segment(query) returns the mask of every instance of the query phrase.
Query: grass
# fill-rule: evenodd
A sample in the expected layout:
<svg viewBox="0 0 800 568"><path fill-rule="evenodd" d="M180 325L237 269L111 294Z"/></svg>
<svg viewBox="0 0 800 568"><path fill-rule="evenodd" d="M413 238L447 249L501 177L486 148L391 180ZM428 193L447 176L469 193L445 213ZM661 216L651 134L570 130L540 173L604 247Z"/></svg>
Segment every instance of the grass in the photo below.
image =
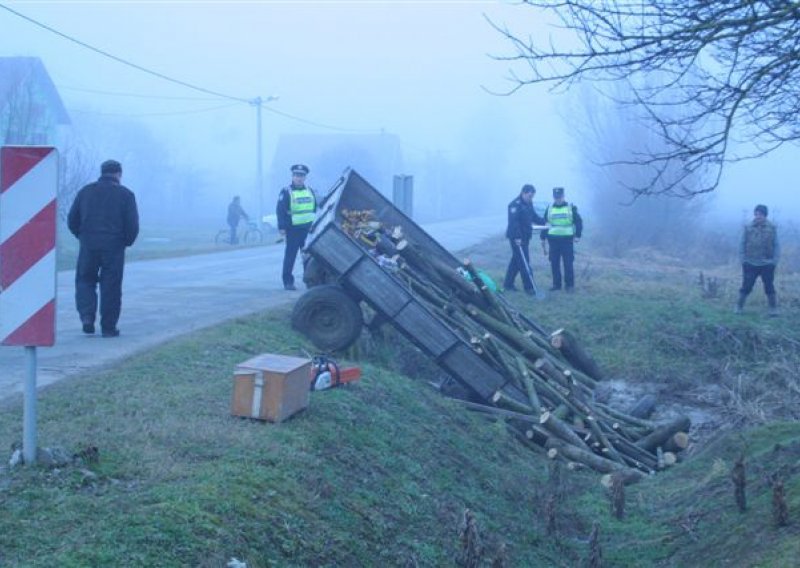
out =
<svg viewBox="0 0 800 568"><path fill-rule="evenodd" d="M800 554L800 523L800 425L791 414L799 324L788 317L769 320L754 309L743 318L730 314L731 295L711 300L701 298L693 281L694 271L664 262L613 263L598 256L587 256L579 274L579 290L575 295L554 294L544 303L518 295L510 297L546 328L567 327L581 337L609 375L660 393L665 407L703 406L716 425L678 466L627 489L625 519L611 518L607 497L594 473L561 471L511 437L502 422L486 422L437 394L426 383L437 370L392 334L382 345L366 338L349 354L364 369L362 381L346 387L312 394L310 408L280 426L229 416L233 365L263 351L299 355L312 348L287 327L288 312L281 310L241 319L184 337L97 373L51 385L40 394L39 440L42 446L63 446L70 454L97 446L100 460L52 469L35 467L0 470L0 566L224 566L232 556L257 566L449 566L459 552L459 528L465 508L475 512L488 565L504 542L509 566L579 566L588 554L587 539L593 524L598 523L605 562L611 566L792 566ZM0 448L21 440L21 400L0 402ZM737 512L729 472L739 454L746 456L749 511ZM771 515L771 478L783 477L790 511L790 526L774 527ZM490 244L473 253L473 259L497 278L503 258ZM558 534L547 535L544 511L549 496L556 495ZM791 274L780 279L781 295L790 302L796 285Z"/></svg>

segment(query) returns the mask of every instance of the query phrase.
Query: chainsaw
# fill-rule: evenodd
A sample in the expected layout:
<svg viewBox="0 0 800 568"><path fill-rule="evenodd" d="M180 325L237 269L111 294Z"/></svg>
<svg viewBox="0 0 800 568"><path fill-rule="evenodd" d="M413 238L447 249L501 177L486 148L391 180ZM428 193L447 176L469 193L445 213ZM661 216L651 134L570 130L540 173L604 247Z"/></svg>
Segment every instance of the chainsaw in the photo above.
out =
<svg viewBox="0 0 800 568"><path fill-rule="evenodd" d="M361 371L359 367L354 367L340 368L336 361L329 357L323 355L319 355L312 358L312 363L310 373L310 390L314 391L323 390L335 387L358 380L361 375Z"/></svg>

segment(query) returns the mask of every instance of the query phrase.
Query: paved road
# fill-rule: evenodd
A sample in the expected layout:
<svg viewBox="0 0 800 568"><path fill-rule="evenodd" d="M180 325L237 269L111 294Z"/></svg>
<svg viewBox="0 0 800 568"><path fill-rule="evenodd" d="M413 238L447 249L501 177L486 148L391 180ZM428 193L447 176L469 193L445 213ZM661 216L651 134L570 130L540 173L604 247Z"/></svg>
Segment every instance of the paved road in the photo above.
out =
<svg viewBox="0 0 800 568"><path fill-rule="evenodd" d="M74 271L59 272L57 282L57 323L56 346L37 348L38 386L45 386L69 376L96 369L162 343L169 339L240 316L291 303L303 293L283 291L280 275L283 251L282 244L170 259L134 262L126 265L123 289L123 307L120 321L121 337L111 339L82 335L74 304ZM426 225L425 230L448 250L457 251L497 235L505 229L505 219L495 216ZM26 370L24 349L20 347L0 347L0 400L21 393Z"/></svg>

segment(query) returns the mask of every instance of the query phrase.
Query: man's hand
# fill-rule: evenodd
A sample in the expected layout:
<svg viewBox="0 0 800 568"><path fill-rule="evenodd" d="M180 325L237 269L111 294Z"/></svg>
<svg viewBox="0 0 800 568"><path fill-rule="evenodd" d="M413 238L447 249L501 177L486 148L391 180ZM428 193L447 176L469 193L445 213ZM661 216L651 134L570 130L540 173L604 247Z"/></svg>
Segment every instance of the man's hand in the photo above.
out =
<svg viewBox="0 0 800 568"><path fill-rule="evenodd" d="M279 229L279 234L283 236L287 235L286 234L286 230L281 229L280 231Z"/></svg>
<svg viewBox="0 0 800 568"><path fill-rule="evenodd" d="M514 241L515 245L520 246L522 244L522 240L520 239L514 239Z"/></svg>
<svg viewBox="0 0 800 568"><path fill-rule="evenodd" d="M576 237L574 239L574 243L578 243L580 242L580 238Z"/></svg>

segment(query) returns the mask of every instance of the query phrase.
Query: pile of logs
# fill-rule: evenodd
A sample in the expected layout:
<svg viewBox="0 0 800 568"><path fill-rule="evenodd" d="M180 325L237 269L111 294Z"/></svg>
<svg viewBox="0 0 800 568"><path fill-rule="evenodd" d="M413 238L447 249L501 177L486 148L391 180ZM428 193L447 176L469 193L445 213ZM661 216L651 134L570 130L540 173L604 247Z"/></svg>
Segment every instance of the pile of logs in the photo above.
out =
<svg viewBox="0 0 800 568"><path fill-rule="evenodd" d="M496 391L489 401L462 401L469 408L504 418L527 444L546 453L549 458L564 460L573 468L585 466L606 474L619 474L627 484L677 462L677 453L688 446L689 418L684 416L659 424L647 418L652 407L625 412L609 406L607 397L601 395L604 377L596 362L571 333L563 329L550 333L512 306L503 295L492 290L484 275L468 260L455 268L414 245L399 227L384 227L370 211L343 211L342 228L360 243L384 266L388 265L414 296L464 340L487 363L507 380L506 386ZM510 395L511 390L524 393L523 397Z"/></svg>

